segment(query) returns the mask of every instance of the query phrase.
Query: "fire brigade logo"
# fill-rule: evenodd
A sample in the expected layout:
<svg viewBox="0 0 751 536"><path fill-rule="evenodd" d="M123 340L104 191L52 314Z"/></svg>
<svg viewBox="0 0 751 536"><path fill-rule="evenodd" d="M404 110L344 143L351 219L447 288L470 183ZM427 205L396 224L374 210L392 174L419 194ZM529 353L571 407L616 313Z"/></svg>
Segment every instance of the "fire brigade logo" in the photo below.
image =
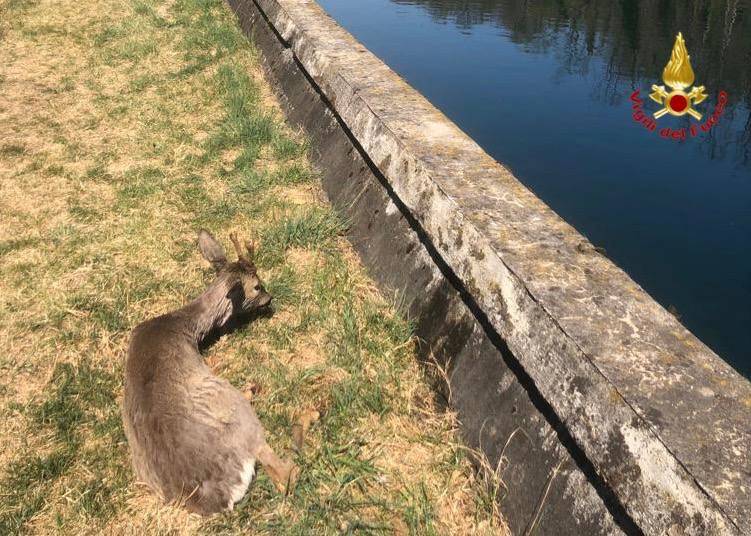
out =
<svg viewBox="0 0 751 536"><path fill-rule="evenodd" d="M670 139L681 142L689 138L697 137L701 132L708 132L719 122L729 101L726 91L718 91L717 103L706 119L695 107L708 98L704 86L694 86L695 76L683 36L678 33L668 62L663 71L662 77L665 85L652 85L649 97L660 105L660 109L651 114L645 108L640 89L636 89L630 96L633 120L648 131L657 133L662 139ZM688 115L700 123L683 123L677 128L670 124L659 129L656 120L667 114L678 117Z"/></svg>
<svg viewBox="0 0 751 536"><path fill-rule="evenodd" d="M663 82L672 90L668 92L664 86L653 85L650 98L664 107L652 115L657 119L668 113L675 116L680 116L688 114L698 121L702 119L702 114L695 110L693 106L704 101L707 97L704 86L694 86L687 94L684 90L693 84L695 79L694 71L691 66L690 59L682 34L678 33L669 61L663 71Z"/></svg>

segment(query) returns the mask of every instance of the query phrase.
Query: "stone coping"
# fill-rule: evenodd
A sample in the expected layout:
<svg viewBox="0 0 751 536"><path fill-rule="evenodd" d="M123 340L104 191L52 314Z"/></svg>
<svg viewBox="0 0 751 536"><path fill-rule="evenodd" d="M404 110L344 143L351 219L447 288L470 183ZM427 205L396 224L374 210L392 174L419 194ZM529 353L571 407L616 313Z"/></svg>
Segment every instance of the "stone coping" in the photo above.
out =
<svg viewBox="0 0 751 536"><path fill-rule="evenodd" d="M237 0L254 3L335 112L425 232L442 258L462 283L619 502L645 533L698 534L751 534L751 383L705 346L621 270L517 180L510 171L492 159L473 140L335 22L313 0Z"/></svg>

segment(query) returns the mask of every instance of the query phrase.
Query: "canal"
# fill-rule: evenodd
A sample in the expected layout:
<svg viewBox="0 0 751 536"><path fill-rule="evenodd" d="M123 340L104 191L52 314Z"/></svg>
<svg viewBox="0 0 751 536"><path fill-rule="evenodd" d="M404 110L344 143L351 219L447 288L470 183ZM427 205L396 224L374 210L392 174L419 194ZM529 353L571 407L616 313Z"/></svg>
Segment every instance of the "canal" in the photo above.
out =
<svg viewBox="0 0 751 536"><path fill-rule="evenodd" d="M328 13L432 102L567 221L577 228L703 341L740 372L751 376L751 0L696 1L678 0L319 0ZM698 85L705 86L708 98L694 107L702 119L666 115L657 120L653 131L633 119L632 96L637 91L647 118L661 106L649 99L652 84L663 85L662 75L678 32L683 34ZM716 109L721 90L729 97L715 124L706 123Z"/></svg>

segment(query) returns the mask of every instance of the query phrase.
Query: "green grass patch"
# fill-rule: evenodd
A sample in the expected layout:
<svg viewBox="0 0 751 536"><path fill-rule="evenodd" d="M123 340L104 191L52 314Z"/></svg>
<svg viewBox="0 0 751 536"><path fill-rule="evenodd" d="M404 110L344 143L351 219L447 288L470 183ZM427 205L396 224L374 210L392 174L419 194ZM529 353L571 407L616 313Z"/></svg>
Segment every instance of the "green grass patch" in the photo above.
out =
<svg viewBox="0 0 751 536"><path fill-rule="evenodd" d="M98 472L103 478L93 478L77 485L77 495L71 498L77 508L99 517L112 516L121 502L128 482L122 464L122 451L117 445L123 441L122 429L114 396L120 382L115 374L96 367L84 360L77 365L62 363L56 366L49 386L50 394L49 398L31 404L25 411L36 427L36 433L42 431L53 434L54 448L49 454L40 455L30 452L11 464L0 486L3 491L4 506L0 511L0 534L13 534L19 532L26 522L48 505L51 493L58 481L77 466L81 457L90 461L86 465L90 471ZM89 430L110 441L97 453L81 453L85 432ZM113 467L118 478L104 478ZM92 463L103 456L108 460L103 464Z"/></svg>
<svg viewBox="0 0 751 536"><path fill-rule="evenodd" d="M19 238L2 241L0 241L0 256L6 255L14 251L35 246L41 241L38 238L24 237L23 238Z"/></svg>
<svg viewBox="0 0 751 536"><path fill-rule="evenodd" d="M26 522L36 515L45 506L48 499L49 489L54 482L66 473L75 462L75 448L64 448L55 451L48 455L31 455L11 463L7 470L7 475L0 484L3 490L3 502L4 506L0 514L0 534L18 534L23 528Z"/></svg>
<svg viewBox="0 0 751 536"><path fill-rule="evenodd" d="M25 153L26 149L24 145L18 144L5 144L0 147L0 157L16 157L21 156Z"/></svg>
<svg viewBox="0 0 751 536"><path fill-rule="evenodd" d="M217 131L211 138L207 146L207 157L211 158L226 150L240 148L241 152L234 161L235 170L252 174L253 167L263 147L272 142L275 132L275 123L272 116L259 108L259 91L246 72L237 66L226 63L220 66L215 77L215 82L223 98L226 114Z"/></svg>
<svg viewBox="0 0 751 536"><path fill-rule="evenodd" d="M164 174L160 169L149 167L144 168L139 168L125 173L120 187L117 193L118 204L123 209L130 209L144 202L151 196L161 191L164 187Z"/></svg>
<svg viewBox="0 0 751 536"><path fill-rule="evenodd" d="M285 251L291 247L325 250L331 247L333 238L342 234L346 227L342 220L335 211L329 208L314 208L297 210L263 230L262 238L263 248L259 251L258 263L263 266L274 266L283 260Z"/></svg>

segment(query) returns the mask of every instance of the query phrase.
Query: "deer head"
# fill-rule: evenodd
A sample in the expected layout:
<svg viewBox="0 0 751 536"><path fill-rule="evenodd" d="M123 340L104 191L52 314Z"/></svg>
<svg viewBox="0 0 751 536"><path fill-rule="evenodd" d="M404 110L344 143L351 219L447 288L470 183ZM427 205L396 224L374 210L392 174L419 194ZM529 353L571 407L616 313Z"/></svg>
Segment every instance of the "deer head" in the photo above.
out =
<svg viewBox="0 0 751 536"><path fill-rule="evenodd" d="M198 244L203 257L211 263L217 273L217 279L223 279L230 292L227 297L231 299L236 313L248 313L269 305L272 299L271 295L265 290L257 272L254 262L254 243L246 240L243 248L236 233L231 233L230 237L238 258L236 262L228 262L224 249L208 231L202 229L199 233Z"/></svg>

